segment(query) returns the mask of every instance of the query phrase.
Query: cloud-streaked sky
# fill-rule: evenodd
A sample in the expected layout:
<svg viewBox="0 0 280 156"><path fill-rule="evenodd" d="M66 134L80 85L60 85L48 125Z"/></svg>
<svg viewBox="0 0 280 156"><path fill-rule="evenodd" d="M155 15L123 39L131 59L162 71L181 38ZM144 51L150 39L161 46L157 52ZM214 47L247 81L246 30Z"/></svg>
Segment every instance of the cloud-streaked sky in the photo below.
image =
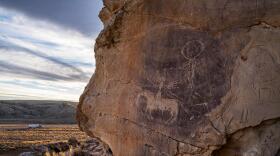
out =
<svg viewBox="0 0 280 156"><path fill-rule="evenodd" d="M0 0L0 99L21 99L62 100L77 101L85 86L95 69L94 52L93 53L94 41L101 28L101 24L98 18L98 13L102 6L101 1L97 0L48 0L44 1L32 0Z"/></svg>

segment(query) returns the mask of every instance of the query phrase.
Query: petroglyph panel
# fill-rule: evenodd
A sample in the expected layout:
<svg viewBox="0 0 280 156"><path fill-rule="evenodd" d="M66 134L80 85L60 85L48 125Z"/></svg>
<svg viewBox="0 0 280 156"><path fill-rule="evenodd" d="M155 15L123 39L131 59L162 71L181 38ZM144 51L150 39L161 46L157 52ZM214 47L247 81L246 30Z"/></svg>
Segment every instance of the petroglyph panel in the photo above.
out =
<svg viewBox="0 0 280 156"><path fill-rule="evenodd" d="M179 28L174 26L153 31L146 36L143 43L143 52L144 72L140 80L140 84L143 90L156 97L176 101L167 105L178 105L178 112L176 112L176 125L184 127L194 123L201 119L203 115L220 104L221 96L222 98L229 87L226 78L226 67L229 56L224 56L224 54L220 47L220 41L203 32L193 31L187 29ZM152 119L150 113L146 113L147 118Z"/></svg>

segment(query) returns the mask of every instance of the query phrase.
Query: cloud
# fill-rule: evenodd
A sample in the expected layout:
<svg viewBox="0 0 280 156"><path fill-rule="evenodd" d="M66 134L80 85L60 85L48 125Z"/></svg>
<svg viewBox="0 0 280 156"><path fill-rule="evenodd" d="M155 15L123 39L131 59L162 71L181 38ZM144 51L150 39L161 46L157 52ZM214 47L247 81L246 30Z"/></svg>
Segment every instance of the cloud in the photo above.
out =
<svg viewBox="0 0 280 156"><path fill-rule="evenodd" d="M46 20L51 22L56 23L64 27L68 27L69 28L74 29L86 35L90 35L91 36L95 34L100 30L102 26L97 16L99 11L102 7L102 0L71 0L71 2L68 0L46 0L42 1L34 0L1 0L0 5L22 12L28 16L34 17L34 18Z"/></svg>
<svg viewBox="0 0 280 156"><path fill-rule="evenodd" d="M28 73L27 75L29 76L41 74L40 75L42 78L44 74L46 76L52 76L57 78L55 79L51 77L49 79L56 80L57 79L59 80L59 76L61 79L68 80L75 80L79 81L83 80L87 81L89 79L88 78L84 72L80 69L75 67L71 61L71 65L70 62L68 64L66 60L63 61L63 58L58 58L50 56L47 56L47 55L43 53L39 53L22 47L19 47L16 45L9 44L9 46L1 46L4 42L5 44L4 40L1 44L1 40L0 39L0 48L2 51L2 58L5 58L4 56L8 55L6 58L8 58L13 53L15 53L15 55L20 55L17 53L23 53L25 58L27 59L29 54L31 60L32 58L34 63L35 58L39 59L45 62L46 63L48 62L50 67L53 63L56 67L59 67L60 72L62 75L63 71L63 70L68 69L69 71L70 69L69 74L73 75L77 75L74 77L68 77L66 72L65 76L60 76L56 74L46 73L48 72L42 72L38 70L36 70L25 68L15 65L8 65L9 63L8 61L4 61L7 63L3 63L2 59L0 57L0 68L4 67L7 69L12 69L12 73L19 74L23 75L23 73ZM92 64L88 63L79 62L75 62L75 65L83 65L92 66Z"/></svg>
<svg viewBox="0 0 280 156"><path fill-rule="evenodd" d="M61 80L70 81L76 81L78 80L87 82L88 80L90 78L85 75L80 75L72 74L65 76L49 72L47 72L31 69L33 68L29 68L23 67L5 62L0 61L0 70L3 76L4 74L9 75L16 75L24 77L28 77L36 79L48 80L55 81Z"/></svg>
<svg viewBox="0 0 280 156"><path fill-rule="evenodd" d="M31 18L21 13L0 7L0 82L0 98L5 97L19 95L26 95L26 97L43 97L55 99L61 99L57 97L71 98L67 100L77 101L78 97L94 71L95 67L93 48L94 44L93 38L84 35L75 30L64 27L47 21ZM55 93L47 93L47 86L51 86L58 89ZM59 93L59 88L63 88L63 86L72 86L69 84L79 84L72 87L68 87L63 93ZM23 89L23 93L18 93L17 89L8 89L7 84L18 89L19 86ZM36 86L29 85L29 87L22 84L27 84L30 82L36 82ZM14 80L11 82L22 82L11 84L6 80ZM25 87L28 91L26 94L24 91ZM44 95L38 94L44 92L46 93ZM38 86L44 86L44 89L43 89ZM75 90L75 95L71 92ZM43 84L49 84L46 86Z"/></svg>
<svg viewBox="0 0 280 156"><path fill-rule="evenodd" d="M9 99L14 100L12 99L39 100L58 100L77 101L79 97L79 96L83 89L84 83L78 82L65 82L63 83L55 81L54 82L50 81L41 80L27 79L19 79L10 77L6 77L1 79L0 82L1 89L0 90L0 99Z"/></svg>

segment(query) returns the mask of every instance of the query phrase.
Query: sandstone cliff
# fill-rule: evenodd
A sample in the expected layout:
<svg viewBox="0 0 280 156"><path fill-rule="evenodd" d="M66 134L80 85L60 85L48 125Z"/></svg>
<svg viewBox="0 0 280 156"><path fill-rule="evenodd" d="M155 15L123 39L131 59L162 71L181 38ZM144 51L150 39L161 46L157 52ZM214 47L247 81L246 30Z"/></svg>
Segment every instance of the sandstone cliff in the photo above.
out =
<svg viewBox="0 0 280 156"><path fill-rule="evenodd" d="M274 0L148 0L104 0L104 7L100 13L100 17L104 24L104 29L100 34L96 42L95 53L97 64L96 71L81 97L78 109L78 117L80 128L90 135L99 138L108 144L115 156L240 156L280 156L280 0Z"/></svg>

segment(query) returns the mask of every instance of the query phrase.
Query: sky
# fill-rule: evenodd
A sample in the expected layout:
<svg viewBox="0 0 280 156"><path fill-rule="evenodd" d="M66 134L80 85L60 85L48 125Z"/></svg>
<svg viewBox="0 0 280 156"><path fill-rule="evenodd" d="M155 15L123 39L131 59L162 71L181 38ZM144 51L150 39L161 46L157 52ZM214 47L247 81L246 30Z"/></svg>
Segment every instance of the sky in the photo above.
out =
<svg viewBox="0 0 280 156"><path fill-rule="evenodd" d="M20 99L27 100L55 100L78 101L80 95L95 70L94 49L95 39L102 28L102 24L98 18L98 13L102 7L102 0L0 0L0 100L16 100Z"/></svg>

